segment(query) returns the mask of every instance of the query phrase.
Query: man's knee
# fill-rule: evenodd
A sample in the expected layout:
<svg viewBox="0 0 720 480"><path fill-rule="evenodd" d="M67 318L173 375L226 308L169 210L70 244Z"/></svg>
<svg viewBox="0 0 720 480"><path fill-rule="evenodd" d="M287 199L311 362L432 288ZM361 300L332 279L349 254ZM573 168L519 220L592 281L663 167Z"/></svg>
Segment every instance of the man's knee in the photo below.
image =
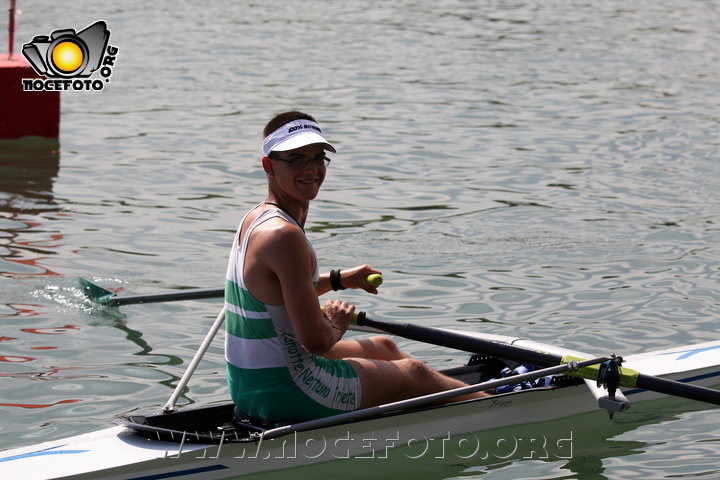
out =
<svg viewBox="0 0 720 480"><path fill-rule="evenodd" d="M411 377L414 380L419 382L426 381L436 376L435 371L424 362L416 358L405 358L399 361L403 366L406 371Z"/></svg>
<svg viewBox="0 0 720 480"><path fill-rule="evenodd" d="M401 358L405 357L393 339L389 337L385 336L377 336L372 339L373 343L375 344L376 348L386 353L388 357L395 358Z"/></svg>

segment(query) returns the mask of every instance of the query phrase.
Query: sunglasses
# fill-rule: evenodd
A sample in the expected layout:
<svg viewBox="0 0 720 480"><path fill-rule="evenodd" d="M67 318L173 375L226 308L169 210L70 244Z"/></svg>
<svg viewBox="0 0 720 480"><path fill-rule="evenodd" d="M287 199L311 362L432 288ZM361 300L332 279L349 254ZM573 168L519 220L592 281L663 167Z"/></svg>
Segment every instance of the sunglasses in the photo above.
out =
<svg viewBox="0 0 720 480"><path fill-rule="evenodd" d="M293 155L289 158L280 158L276 152L270 152L268 158L286 163L293 168L299 168L304 167L310 164L318 166L328 166L331 161L331 159L326 156L324 152L314 157L308 157L301 155Z"/></svg>

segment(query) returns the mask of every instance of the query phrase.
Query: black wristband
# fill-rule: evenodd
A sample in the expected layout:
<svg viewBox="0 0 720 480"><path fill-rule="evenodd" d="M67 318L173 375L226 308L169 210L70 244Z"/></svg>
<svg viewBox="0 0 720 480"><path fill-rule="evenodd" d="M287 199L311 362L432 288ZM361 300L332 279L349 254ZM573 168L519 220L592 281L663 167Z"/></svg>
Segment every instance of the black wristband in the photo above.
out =
<svg viewBox="0 0 720 480"><path fill-rule="evenodd" d="M329 280L330 280L331 287L334 291L343 290L347 287L342 286L340 274L341 270L339 269L337 270L330 270Z"/></svg>

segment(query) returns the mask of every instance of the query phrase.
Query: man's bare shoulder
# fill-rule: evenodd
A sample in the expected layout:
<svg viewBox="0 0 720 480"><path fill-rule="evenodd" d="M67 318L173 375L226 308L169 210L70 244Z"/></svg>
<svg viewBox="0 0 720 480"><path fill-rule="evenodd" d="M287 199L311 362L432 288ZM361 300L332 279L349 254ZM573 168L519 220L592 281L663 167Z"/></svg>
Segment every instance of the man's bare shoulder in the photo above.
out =
<svg viewBox="0 0 720 480"><path fill-rule="evenodd" d="M261 252L268 250L272 253L277 254L285 250L289 249L293 250L306 245L306 241L304 233L299 227L279 218L272 218L255 228L251 235L252 241L258 251Z"/></svg>

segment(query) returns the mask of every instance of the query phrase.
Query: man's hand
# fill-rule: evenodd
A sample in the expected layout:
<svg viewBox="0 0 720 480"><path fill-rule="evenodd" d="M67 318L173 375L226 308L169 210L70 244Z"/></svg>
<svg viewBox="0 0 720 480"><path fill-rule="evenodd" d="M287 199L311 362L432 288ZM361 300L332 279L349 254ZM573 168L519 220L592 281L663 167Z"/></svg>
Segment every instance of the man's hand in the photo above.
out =
<svg viewBox="0 0 720 480"><path fill-rule="evenodd" d="M362 289L371 294L377 294L378 290L376 286L370 285L366 282L366 276L373 274L381 274L381 272L370 267L370 266L366 264L350 268L341 270L340 274L341 284L346 288Z"/></svg>
<svg viewBox="0 0 720 480"><path fill-rule="evenodd" d="M355 311L355 305L351 305L344 301L338 300L328 300L323 307L323 312L325 316L330 322L333 327L338 330L340 334L337 340L338 342L347 330L352 320L352 317Z"/></svg>

